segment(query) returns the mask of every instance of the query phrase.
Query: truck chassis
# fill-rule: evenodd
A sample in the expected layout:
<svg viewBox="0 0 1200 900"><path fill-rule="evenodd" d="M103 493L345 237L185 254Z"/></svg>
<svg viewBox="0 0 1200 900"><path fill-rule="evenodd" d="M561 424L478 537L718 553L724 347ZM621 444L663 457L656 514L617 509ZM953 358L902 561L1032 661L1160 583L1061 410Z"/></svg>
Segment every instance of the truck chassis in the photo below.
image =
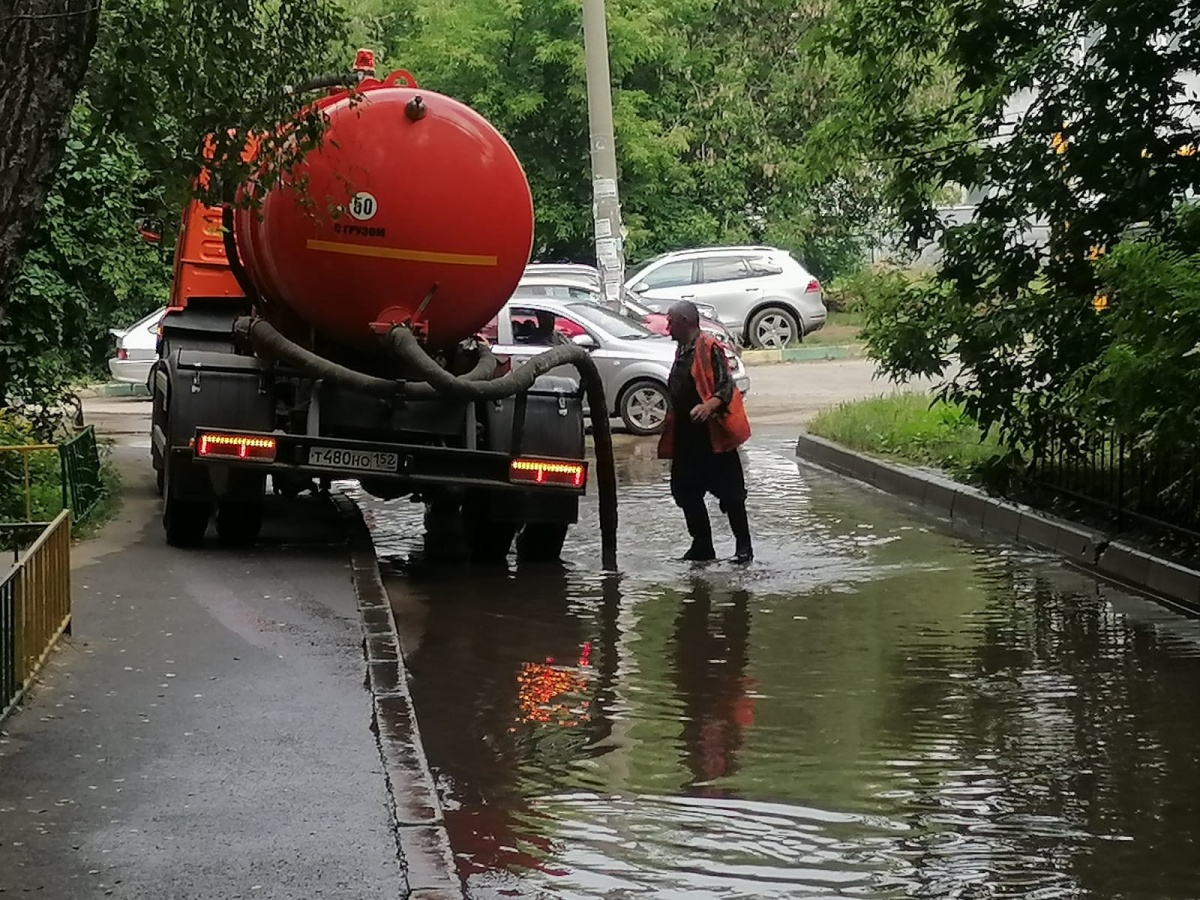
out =
<svg viewBox="0 0 1200 900"><path fill-rule="evenodd" d="M367 492L388 499L405 496L426 503L428 522L458 521L467 553L476 563L506 560L515 539L519 558L532 562L558 559L569 526L578 520L579 502L587 483L582 396L575 380L542 375L529 391L481 403L450 398L407 400L401 395L390 400L368 395L301 370L251 355L233 338L234 322L249 312L244 298L191 298L185 307L170 309L161 324L160 358L151 377L153 402L151 456L163 502L163 524L168 542L179 547L201 542L213 518L221 541L238 546L254 542L260 533L268 475L277 494L328 489L334 480L357 479Z"/></svg>

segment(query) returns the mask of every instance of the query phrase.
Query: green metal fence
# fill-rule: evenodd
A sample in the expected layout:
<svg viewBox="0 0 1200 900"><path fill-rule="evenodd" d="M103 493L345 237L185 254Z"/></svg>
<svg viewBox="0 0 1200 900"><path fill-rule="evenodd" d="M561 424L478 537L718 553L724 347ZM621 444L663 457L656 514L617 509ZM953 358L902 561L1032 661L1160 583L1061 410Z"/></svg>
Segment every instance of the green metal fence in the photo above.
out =
<svg viewBox="0 0 1200 900"><path fill-rule="evenodd" d="M103 486L98 448L93 426L88 426L71 439L59 445L64 495L64 506L69 505L75 521L80 521L93 509L103 496Z"/></svg>

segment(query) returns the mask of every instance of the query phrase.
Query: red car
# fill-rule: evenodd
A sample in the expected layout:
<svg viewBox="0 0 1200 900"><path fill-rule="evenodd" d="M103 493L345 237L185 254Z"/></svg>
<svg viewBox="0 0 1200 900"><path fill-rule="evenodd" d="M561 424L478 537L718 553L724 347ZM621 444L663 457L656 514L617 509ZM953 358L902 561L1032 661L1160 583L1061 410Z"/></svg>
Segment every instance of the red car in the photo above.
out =
<svg viewBox="0 0 1200 900"><path fill-rule="evenodd" d="M669 336L666 314L653 312L641 305L630 292L625 291L618 308L603 298L599 290L578 280L561 276L553 277L547 276L539 279L528 278L521 283L514 297L550 297L566 300L583 300L605 306L659 335ZM702 329L716 338L725 348L727 355L741 356L741 349L734 337L719 321L702 316L700 324ZM582 333L582 329L573 323L561 319L555 327L569 338Z"/></svg>

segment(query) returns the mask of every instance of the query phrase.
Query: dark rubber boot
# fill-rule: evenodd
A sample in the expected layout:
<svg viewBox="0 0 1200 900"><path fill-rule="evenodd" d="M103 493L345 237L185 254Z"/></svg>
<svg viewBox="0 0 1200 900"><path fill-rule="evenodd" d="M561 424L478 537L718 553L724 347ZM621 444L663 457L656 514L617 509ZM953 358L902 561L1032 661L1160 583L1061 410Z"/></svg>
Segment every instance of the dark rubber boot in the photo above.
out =
<svg viewBox="0 0 1200 900"><path fill-rule="evenodd" d="M735 563L743 564L751 562L754 557L747 513L744 505L728 511L729 522L736 541L735 552L733 559Z"/></svg>
<svg viewBox="0 0 1200 900"><path fill-rule="evenodd" d="M687 527L692 540L691 548L680 558L685 561L711 561L716 559L716 555L712 540L711 524L706 509L702 504L694 508L684 510Z"/></svg>

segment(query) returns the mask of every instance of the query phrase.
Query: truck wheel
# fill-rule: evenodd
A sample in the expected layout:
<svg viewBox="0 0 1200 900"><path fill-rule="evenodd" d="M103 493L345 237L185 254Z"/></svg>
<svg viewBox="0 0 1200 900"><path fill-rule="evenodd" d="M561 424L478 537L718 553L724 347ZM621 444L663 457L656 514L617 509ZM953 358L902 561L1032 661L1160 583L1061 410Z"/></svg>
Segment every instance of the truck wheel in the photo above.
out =
<svg viewBox="0 0 1200 900"><path fill-rule="evenodd" d="M467 548L465 544L464 524L457 501L438 496L426 499L424 516L423 555L426 562L451 564L463 562L467 555Z"/></svg>
<svg viewBox="0 0 1200 900"><path fill-rule="evenodd" d="M664 384L651 380L639 380L628 386L622 394L619 405L619 414L626 428L635 435L646 436L660 433L665 421L670 402Z"/></svg>
<svg viewBox="0 0 1200 900"><path fill-rule="evenodd" d="M168 544L175 547L193 547L202 542L208 527L210 512L208 504L202 501L172 501L168 499L164 505L163 521Z"/></svg>
<svg viewBox="0 0 1200 900"><path fill-rule="evenodd" d="M507 560L517 528L516 523L495 521L490 512L490 497L484 496L469 496L463 502L461 512L463 531L470 559L473 564L486 565L504 564Z"/></svg>
<svg viewBox="0 0 1200 900"><path fill-rule="evenodd" d="M178 463L172 464L169 453L164 460L163 480L164 486L162 519L167 542L171 547L191 547L201 543L207 530L211 512L210 502L203 499L185 499L178 496L178 485L189 473L185 466L182 472Z"/></svg>
<svg viewBox="0 0 1200 900"><path fill-rule="evenodd" d="M228 546L243 547L253 545L260 535L263 519L263 504L259 502L239 502L229 501L218 504L216 526L218 536L222 543Z"/></svg>
<svg viewBox="0 0 1200 900"><path fill-rule="evenodd" d="M518 559L523 562L538 563L557 562L561 557L562 550L569 527L567 523L529 523L524 526L516 539Z"/></svg>

